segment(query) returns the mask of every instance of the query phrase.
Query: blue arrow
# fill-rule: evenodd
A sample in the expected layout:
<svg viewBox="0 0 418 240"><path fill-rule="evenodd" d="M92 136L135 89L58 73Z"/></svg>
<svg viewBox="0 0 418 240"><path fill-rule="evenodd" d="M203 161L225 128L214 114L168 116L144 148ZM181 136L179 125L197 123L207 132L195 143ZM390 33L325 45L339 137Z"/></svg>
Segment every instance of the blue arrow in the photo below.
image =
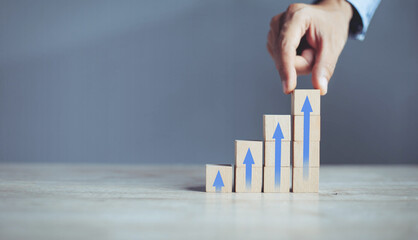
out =
<svg viewBox="0 0 418 240"><path fill-rule="evenodd" d="M307 96L303 105L301 112L305 113L304 114L304 122L303 143L303 169L304 167L303 174L304 178L308 178L309 159L310 131L310 114L312 111L312 109L308 96Z"/></svg>
<svg viewBox="0 0 418 240"><path fill-rule="evenodd" d="M218 170L215 180L213 184L213 188L214 186L216 190L216 192L220 192L222 187L224 187L224 184L219 170Z"/></svg>
<svg viewBox="0 0 418 240"><path fill-rule="evenodd" d="M275 140L275 187L279 187L280 186L281 172L281 151L282 139L284 138L279 122L276 127L276 129L273 135L273 137Z"/></svg>
<svg viewBox="0 0 418 240"><path fill-rule="evenodd" d="M250 148L249 147L243 163L244 164L246 165L246 187L247 189L251 189L252 173L252 164L254 164L254 160L250 150Z"/></svg>

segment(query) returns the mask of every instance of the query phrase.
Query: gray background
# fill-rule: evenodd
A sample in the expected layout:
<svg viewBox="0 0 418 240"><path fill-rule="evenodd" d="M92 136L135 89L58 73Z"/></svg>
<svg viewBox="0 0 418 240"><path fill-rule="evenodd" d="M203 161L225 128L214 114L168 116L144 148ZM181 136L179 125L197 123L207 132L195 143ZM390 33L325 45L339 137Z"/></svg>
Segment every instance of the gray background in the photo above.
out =
<svg viewBox="0 0 418 240"><path fill-rule="evenodd" d="M262 115L267 113L290 114L290 97L282 94L279 77L266 50L266 38L271 17L285 9L290 1L61 1L0 1L0 161L9 162L200 163L234 163L234 139L262 139ZM322 98L322 128L321 163L418 163L418 94L418 1L385 1L380 5L364 42L349 41L340 59L327 96ZM301 77L298 88L311 88L310 77Z"/></svg>

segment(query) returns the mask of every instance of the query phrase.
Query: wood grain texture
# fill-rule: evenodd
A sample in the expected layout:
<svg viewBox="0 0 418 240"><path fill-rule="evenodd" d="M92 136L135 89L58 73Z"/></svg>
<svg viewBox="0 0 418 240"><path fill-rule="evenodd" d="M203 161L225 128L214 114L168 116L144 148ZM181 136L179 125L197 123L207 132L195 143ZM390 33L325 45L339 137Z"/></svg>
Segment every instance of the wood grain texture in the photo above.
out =
<svg viewBox="0 0 418 240"><path fill-rule="evenodd" d="M216 190L214 186L213 185L218 172L219 171L221 177L224 184L224 186L222 187L220 192L225 193L230 193L232 192L233 174L233 169L232 165L222 165L206 164L206 192L216 192Z"/></svg>
<svg viewBox="0 0 418 240"><path fill-rule="evenodd" d="M285 193L290 191L291 173L290 167L281 167L280 185L278 186L275 185L275 167L264 167L264 171L263 192L267 193L271 193L280 192Z"/></svg>
<svg viewBox="0 0 418 240"><path fill-rule="evenodd" d="M264 145L265 150L264 153L265 158L264 165L265 166L275 166L275 142L265 142ZM281 166L290 166L290 154L291 150L290 149L291 145L289 141L282 141L281 144Z"/></svg>
<svg viewBox="0 0 418 240"><path fill-rule="evenodd" d="M320 141L321 135L320 137L321 127L321 117L319 116L310 116L310 135L309 137L310 141ZM293 116L293 124L294 128L293 135L293 141L303 141L304 133L304 116Z"/></svg>
<svg viewBox="0 0 418 240"><path fill-rule="evenodd" d="M320 165L320 142L315 142L311 141L310 143L309 141L309 167L319 167ZM303 167L303 142L293 142L293 159L292 163L294 167Z"/></svg>
<svg viewBox="0 0 418 240"><path fill-rule="evenodd" d="M276 141L273 137L275 131L278 124L279 122L283 135L283 141L290 141L291 139L291 116L289 115L264 115L263 118L263 130L264 140L267 141Z"/></svg>
<svg viewBox="0 0 418 240"><path fill-rule="evenodd" d="M319 168L317 167L311 167L308 169L309 173L308 177L306 179L303 175L303 168L298 168L294 167L293 170L293 177L292 192L299 193L317 193L319 190Z"/></svg>
<svg viewBox="0 0 418 240"><path fill-rule="evenodd" d="M258 193L262 191L263 169L262 167L254 167L253 165L252 170L251 187L247 189L246 182L246 168L244 167L236 167L235 170L235 191L238 193Z"/></svg>
<svg viewBox="0 0 418 240"><path fill-rule="evenodd" d="M310 113L311 117L313 115L320 115L320 90L314 89L295 89L291 95L291 114L294 115L302 115L303 117L302 107L305 101L306 97L308 97L310 103L312 108L312 112Z"/></svg>
<svg viewBox="0 0 418 240"><path fill-rule="evenodd" d="M235 163L236 167L245 167L245 164L243 164L245 158L248 151L249 148L253 157L254 161L253 167L262 167L263 165L263 141L256 141L240 140L236 140L235 143Z"/></svg>

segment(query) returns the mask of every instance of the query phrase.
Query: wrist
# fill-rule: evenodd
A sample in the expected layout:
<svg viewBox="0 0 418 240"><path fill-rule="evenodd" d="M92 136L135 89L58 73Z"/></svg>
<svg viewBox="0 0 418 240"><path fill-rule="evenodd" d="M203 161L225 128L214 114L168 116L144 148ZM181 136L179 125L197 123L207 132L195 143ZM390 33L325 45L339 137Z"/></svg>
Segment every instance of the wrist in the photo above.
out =
<svg viewBox="0 0 418 240"><path fill-rule="evenodd" d="M327 8L331 10L338 11L342 13L349 22L353 16L353 9L350 3L345 0L320 0L322 1L318 1L317 4Z"/></svg>

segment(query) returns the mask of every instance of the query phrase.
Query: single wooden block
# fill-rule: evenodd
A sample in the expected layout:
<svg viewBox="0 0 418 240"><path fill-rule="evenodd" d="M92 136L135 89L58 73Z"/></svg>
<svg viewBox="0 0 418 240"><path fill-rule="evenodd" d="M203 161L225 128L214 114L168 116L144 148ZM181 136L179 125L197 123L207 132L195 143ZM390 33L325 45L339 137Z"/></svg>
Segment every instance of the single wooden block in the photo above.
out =
<svg viewBox="0 0 418 240"><path fill-rule="evenodd" d="M291 114L294 115L304 115L304 112L310 112L310 115L320 115L320 90L314 89L295 89L292 94L291 97ZM308 97L309 102L304 103L306 102Z"/></svg>
<svg viewBox="0 0 418 240"><path fill-rule="evenodd" d="M292 192L299 193L314 193L318 192L319 188L319 167L310 167L306 169L302 168L298 168L294 167L293 170L293 181ZM306 171L305 173L303 172Z"/></svg>
<svg viewBox="0 0 418 240"><path fill-rule="evenodd" d="M319 167L320 165L320 142L316 142L310 141L309 144L309 167ZM303 167L303 160L304 142L293 142L293 166L296 167Z"/></svg>
<svg viewBox="0 0 418 240"><path fill-rule="evenodd" d="M214 192L231 193L232 191L233 173L233 169L231 165L220 165L206 164L206 192Z"/></svg>
<svg viewBox="0 0 418 240"><path fill-rule="evenodd" d="M263 116L264 140L267 141L275 141L276 138L280 138L284 141L290 141L291 139L291 116L289 115L265 115Z"/></svg>
<svg viewBox="0 0 418 240"><path fill-rule="evenodd" d="M261 141L252 141L240 140L236 140L235 143L235 163L236 167L246 167L246 165L251 165L254 167L262 167L263 155L263 142Z"/></svg>
<svg viewBox="0 0 418 240"><path fill-rule="evenodd" d="M261 192L262 188L262 176L263 168L261 167L252 167L250 171L245 167L236 167L235 170L235 191L241 193L249 192L256 193ZM247 178L247 176L248 172L249 174Z"/></svg>
<svg viewBox="0 0 418 240"><path fill-rule="evenodd" d="M276 177L275 173L276 171L275 167L264 167L264 178L263 191L267 193L280 192L289 192L290 190L290 167L288 166L286 167L280 167L280 182L276 182Z"/></svg>
<svg viewBox="0 0 418 240"><path fill-rule="evenodd" d="M309 121L309 141L320 141L321 118L320 116L319 116L311 116L306 120ZM294 131L293 132L293 141L304 141L304 131L305 117L303 116L293 116Z"/></svg>
<svg viewBox="0 0 418 240"><path fill-rule="evenodd" d="M274 167L276 164L275 165L276 157L276 142L265 142L265 159L264 166ZM279 150L281 153L281 159L280 157L281 166L290 166L290 142L288 141L281 141L280 143Z"/></svg>

